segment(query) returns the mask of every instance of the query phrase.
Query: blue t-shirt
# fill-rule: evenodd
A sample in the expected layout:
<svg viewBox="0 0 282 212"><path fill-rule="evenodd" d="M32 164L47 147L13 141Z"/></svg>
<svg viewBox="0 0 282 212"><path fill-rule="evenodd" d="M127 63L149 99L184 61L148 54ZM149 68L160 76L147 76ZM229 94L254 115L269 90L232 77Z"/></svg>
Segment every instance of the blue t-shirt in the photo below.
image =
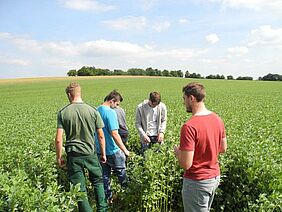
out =
<svg viewBox="0 0 282 212"><path fill-rule="evenodd" d="M117 116L116 112L112 109L110 107L101 105L97 109L99 112L101 116L104 123L103 132L104 132L106 147L106 155L111 155L116 153L119 149L110 133L112 132L110 131L118 130L119 128ZM96 134L95 139L97 152L100 153L100 147L97 136Z"/></svg>

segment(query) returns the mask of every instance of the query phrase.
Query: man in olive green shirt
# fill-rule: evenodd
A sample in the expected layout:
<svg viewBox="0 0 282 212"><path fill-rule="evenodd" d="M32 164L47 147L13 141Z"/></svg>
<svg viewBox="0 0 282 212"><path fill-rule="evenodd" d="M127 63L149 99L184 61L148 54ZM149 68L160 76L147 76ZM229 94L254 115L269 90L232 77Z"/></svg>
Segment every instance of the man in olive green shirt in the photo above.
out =
<svg viewBox="0 0 282 212"><path fill-rule="evenodd" d="M86 192L86 182L84 170L87 169L89 173L90 180L94 188L97 207L97 211L107 211L107 206L103 184L102 171L99 160L96 153L94 138L95 132L97 135L101 151L101 155L100 159L102 163L106 163L105 142L103 131L102 129L104 125L99 113L96 109L84 103L81 97L81 89L79 83L71 83L66 89L66 93L70 102L71 103L67 105L58 112L57 123L57 130L55 143L56 147L57 162L60 167L64 166L65 162L62 158L63 135L63 131L65 131L66 139L65 150L67 157L68 178L73 185L80 183L80 188L81 192ZM82 198L78 203L78 207L79 211L87 212L92 210L87 198Z"/></svg>

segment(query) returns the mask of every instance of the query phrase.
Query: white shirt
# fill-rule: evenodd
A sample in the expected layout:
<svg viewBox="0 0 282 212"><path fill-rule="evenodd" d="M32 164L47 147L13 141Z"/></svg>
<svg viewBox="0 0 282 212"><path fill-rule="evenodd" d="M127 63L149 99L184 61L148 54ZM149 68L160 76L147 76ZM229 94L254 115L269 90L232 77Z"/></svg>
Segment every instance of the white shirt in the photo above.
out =
<svg viewBox="0 0 282 212"><path fill-rule="evenodd" d="M157 107L153 107L155 108L150 108L148 116L148 128L146 134L149 136L157 136L158 132L157 127Z"/></svg>

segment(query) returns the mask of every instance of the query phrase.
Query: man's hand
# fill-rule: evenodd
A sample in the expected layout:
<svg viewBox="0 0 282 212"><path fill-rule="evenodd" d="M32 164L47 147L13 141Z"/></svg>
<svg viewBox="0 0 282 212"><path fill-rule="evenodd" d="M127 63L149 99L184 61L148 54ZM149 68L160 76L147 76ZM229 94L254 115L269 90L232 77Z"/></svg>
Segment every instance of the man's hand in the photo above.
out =
<svg viewBox="0 0 282 212"><path fill-rule="evenodd" d="M174 149L174 153L177 159L179 159L180 154L181 150L179 150L179 146L176 146L175 144Z"/></svg>
<svg viewBox="0 0 282 212"><path fill-rule="evenodd" d="M64 160L62 158L58 158L57 161L58 166L62 168L66 165Z"/></svg>
<svg viewBox="0 0 282 212"><path fill-rule="evenodd" d="M100 158L101 163L106 163L107 160L106 155L101 155Z"/></svg>
<svg viewBox="0 0 282 212"><path fill-rule="evenodd" d="M147 144L151 142L149 137L146 135L144 135L143 138L144 143L148 143Z"/></svg>
<svg viewBox="0 0 282 212"><path fill-rule="evenodd" d="M130 152L126 149L124 152L125 156L128 157L130 156Z"/></svg>
<svg viewBox="0 0 282 212"><path fill-rule="evenodd" d="M161 144L163 144L164 140L164 133L159 133L157 139L157 141Z"/></svg>

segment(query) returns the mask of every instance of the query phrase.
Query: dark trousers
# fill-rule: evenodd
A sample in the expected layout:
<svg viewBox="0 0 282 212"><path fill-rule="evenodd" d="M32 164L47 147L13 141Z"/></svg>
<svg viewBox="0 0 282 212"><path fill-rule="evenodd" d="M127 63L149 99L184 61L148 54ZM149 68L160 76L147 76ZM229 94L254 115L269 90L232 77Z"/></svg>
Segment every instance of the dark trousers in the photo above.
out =
<svg viewBox="0 0 282 212"><path fill-rule="evenodd" d="M150 139L150 143L143 143L142 141L141 145L141 149L144 154L144 151L150 148L155 144L158 143L159 145L158 139L157 141L157 136L148 136Z"/></svg>
<svg viewBox="0 0 282 212"><path fill-rule="evenodd" d="M73 185L80 183L80 192L87 192L85 174L85 169L87 169L89 173L89 178L91 183L94 188L95 195L96 201L97 211L102 212L107 211L107 207L108 208L105 196L103 183L102 170L99 160L96 154L83 156L80 156L69 154L67 159L68 177L70 181ZM87 198L86 197L81 199L78 203L78 207L80 212L88 212L93 211L91 207Z"/></svg>

